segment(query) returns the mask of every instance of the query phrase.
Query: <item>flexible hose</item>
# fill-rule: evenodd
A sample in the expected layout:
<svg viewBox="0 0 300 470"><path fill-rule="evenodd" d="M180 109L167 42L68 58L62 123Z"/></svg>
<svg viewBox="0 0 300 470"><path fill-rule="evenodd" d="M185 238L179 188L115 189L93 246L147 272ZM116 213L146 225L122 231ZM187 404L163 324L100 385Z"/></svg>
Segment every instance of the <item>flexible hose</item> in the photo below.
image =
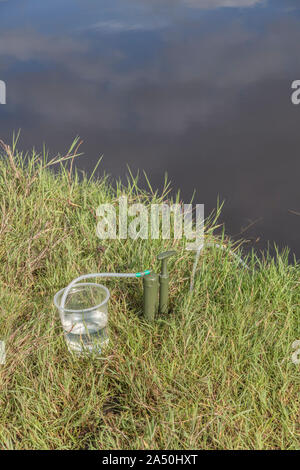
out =
<svg viewBox="0 0 300 470"><path fill-rule="evenodd" d="M136 273L95 273L82 275L73 280L70 284L66 287L62 297L61 304L61 308L64 309L65 303L67 296L72 288L79 282L86 279L107 277L116 278L138 278L150 274L150 269L145 271ZM215 243L211 242L206 242L208 243L203 243L197 248L192 272L190 282L190 292L194 291L194 281L197 267L199 259L201 252L204 247L215 247L229 252L233 256L237 259L238 263L242 264L243 268L249 269L246 263L237 255L233 251L229 249L225 246Z"/></svg>
<svg viewBox="0 0 300 470"><path fill-rule="evenodd" d="M133 278L131 277L138 278L150 274L150 270L147 270L143 272L133 273L95 273L82 275L73 280L65 289L61 300L61 308L64 309L66 299L68 294L72 288L73 287L79 282L86 279L95 278L107 277L122 278Z"/></svg>
<svg viewBox="0 0 300 470"><path fill-rule="evenodd" d="M215 243L211 242L205 243L206 248L207 247L214 247L225 250L225 251L229 251L229 253L237 259L238 263L242 264L244 268L249 269L248 265L237 255L233 251L229 249L225 246ZM194 280L198 263L200 255L201 252L204 247L204 243L202 243L197 249L194 262L190 283L190 292L192 292L194 288Z"/></svg>

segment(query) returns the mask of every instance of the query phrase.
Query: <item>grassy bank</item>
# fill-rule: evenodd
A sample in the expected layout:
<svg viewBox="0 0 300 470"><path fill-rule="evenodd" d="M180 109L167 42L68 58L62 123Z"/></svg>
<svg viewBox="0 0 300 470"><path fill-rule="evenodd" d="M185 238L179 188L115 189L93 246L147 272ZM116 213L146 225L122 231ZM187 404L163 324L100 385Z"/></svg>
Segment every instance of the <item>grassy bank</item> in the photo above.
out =
<svg viewBox="0 0 300 470"><path fill-rule="evenodd" d="M76 152L76 144L65 158L52 160L34 155L24 165L24 157L16 149L2 146L0 165L0 197L1 213L0 236L0 338L6 341L7 364L0 366L0 448L23 449L299 449L300 366L291 363L292 343L300 337L299 313L300 295L300 266L288 264L284 255L259 261L254 254L248 261L250 270L242 269L228 252L212 248L203 249L198 266L194 295L189 295L189 281L194 255L184 250L184 241L118 240L100 241L96 235L96 209L101 202L117 203L118 195L127 194L129 202L159 202L168 196L139 190L132 178L125 187L118 183L115 192L106 177L98 181L70 172L70 156ZM171 282L171 312L150 325L137 316L141 309L142 286L140 280L108 280L104 283L111 290L110 313L110 342L106 356L100 359L75 359L66 349L59 320L53 305L53 295L79 274L101 271L132 272L151 267L157 270L156 254L171 247L178 251L178 257L170 260ZM206 227L206 239L213 239L213 223ZM230 240L222 240L224 244L231 245ZM56 161L56 173L51 169Z"/></svg>

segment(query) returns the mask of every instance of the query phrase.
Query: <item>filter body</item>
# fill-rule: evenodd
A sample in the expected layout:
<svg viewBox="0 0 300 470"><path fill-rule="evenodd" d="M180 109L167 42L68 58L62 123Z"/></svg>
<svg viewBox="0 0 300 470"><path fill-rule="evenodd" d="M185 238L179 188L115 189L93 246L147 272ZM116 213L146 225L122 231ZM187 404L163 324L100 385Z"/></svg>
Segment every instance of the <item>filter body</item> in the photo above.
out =
<svg viewBox="0 0 300 470"><path fill-rule="evenodd" d="M155 273L151 273L143 278L144 297L143 298L143 310L144 316L147 321L154 321L156 315L158 310L158 304L159 282L159 276Z"/></svg>

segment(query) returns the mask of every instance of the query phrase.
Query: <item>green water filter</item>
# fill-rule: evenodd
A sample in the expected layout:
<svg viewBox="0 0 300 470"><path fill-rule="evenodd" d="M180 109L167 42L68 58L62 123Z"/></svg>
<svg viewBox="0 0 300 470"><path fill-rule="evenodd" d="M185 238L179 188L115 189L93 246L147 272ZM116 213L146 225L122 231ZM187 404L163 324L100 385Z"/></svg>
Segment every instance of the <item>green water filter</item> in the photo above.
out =
<svg viewBox="0 0 300 470"><path fill-rule="evenodd" d="M176 251L165 251L167 252L160 253L157 257L158 260L161 261L161 272L159 276L159 313L164 314L168 312L169 287L169 275L167 267L167 262L170 257L176 254Z"/></svg>
<svg viewBox="0 0 300 470"><path fill-rule="evenodd" d="M158 310L158 304L159 282L159 276L155 273L152 272L148 275L143 277L143 285L144 295L143 302L144 306L143 311L145 319L150 322L154 321L156 315Z"/></svg>

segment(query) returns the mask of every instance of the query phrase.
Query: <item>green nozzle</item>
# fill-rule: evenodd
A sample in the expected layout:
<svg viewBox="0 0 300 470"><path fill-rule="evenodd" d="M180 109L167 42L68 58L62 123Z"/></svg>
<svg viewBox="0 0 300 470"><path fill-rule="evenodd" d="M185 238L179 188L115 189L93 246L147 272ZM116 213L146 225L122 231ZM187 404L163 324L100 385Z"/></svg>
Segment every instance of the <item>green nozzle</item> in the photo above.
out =
<svg viewBox="0 0 300 470"><path fill-rule="evenodd" d="M146 270L142 272L137 272L136 275L137 278L142 277L150 274L151 272L150 270Z"/></svg>
<svg viewBox="0 0 300 470"><path fill-rule="evenodd" d="M169 279L169 275L167 267L167 262L170 257L176 254L176 251L172 250L170 251L162 252L157 256L157 260L162 261L161 268L161 272L159 276L160 287L159 294L159 312L165 314L168 310L168 301Z"/></svg>

